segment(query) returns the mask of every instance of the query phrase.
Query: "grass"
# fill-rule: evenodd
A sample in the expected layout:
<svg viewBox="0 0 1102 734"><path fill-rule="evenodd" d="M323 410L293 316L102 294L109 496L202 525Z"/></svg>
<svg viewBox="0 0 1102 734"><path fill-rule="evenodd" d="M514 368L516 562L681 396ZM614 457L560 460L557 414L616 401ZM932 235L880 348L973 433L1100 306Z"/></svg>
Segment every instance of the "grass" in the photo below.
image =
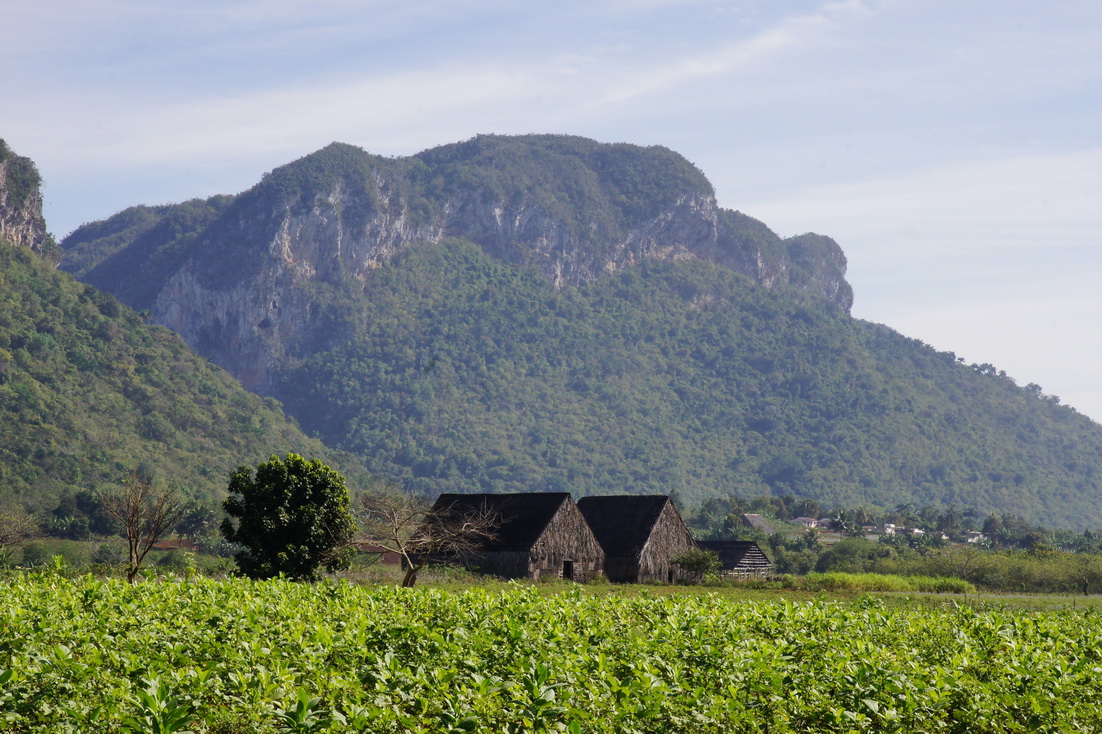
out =
<svg viewBox="0 0 1102 734"><path fill-rule="evenodd" d="M978 608L1041 611L1071 609L1102 610L1102 595L1006 593L981 591L958 579L897 576L882 574L810 574L805 577L784 577L774 580L718 580L699 586L600 583L578 584L561 580L513 581L486 576L456 567L427 567L419 576L416 586L458 593L473 589L503 591L521 586L533 586L540 595L553 596L575 590L588 597L699 597L716 596L725 600L806 602L816 600L854 602L870 596L880 598L891 606L933 608L964 604ZM6 560L0 557L0 567L24 566L24 554L34 557L33 568L73 576L90 574L105 578L122 575L121 565L89 561L105 542L44 539L19 549L8 549ZM233 559L174 551L152 551L143 568L151 578L179 576L192 571L219 579L232 575ZM403 574L398 566L379 563L374 556L360 555L349 570L333 578L367 586L399 585ZM60 571L55 559L61 557Z"/></svg>

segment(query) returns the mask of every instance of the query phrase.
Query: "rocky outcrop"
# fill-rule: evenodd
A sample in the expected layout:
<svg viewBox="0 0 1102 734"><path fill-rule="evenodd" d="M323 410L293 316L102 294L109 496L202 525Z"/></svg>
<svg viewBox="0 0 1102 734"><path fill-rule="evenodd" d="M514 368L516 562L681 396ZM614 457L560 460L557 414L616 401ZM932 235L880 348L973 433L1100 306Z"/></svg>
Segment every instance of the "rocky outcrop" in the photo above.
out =
<svg viewBox="0 0 1102 734"><path fill-rule="evenodd" d="M810 235L785 241L751 217L718 208L710 183L688 161L666 149L604 144L567 136L481 137L405 159L380 158L338 143L274 171L195 230L161 242L146 236L112 254L84 227L62 243L75 262L95 263L77 276L113 292L134 308L151 310L152 320L179 332L191 346L238 377L252 390L269 394L276 366L342 338L319 304L319 288L353 292L401 249L453 236L472 241L496 258L536 269L560 287L581 285L651 259L704 259L736 270L767 288L793 286L815 293L826 304L848 309L853 298L844 277L846 260L832 239ZM116 232L109 222L90 226Z"/></svg>
<svg viewBox="0 0 1102 734"><path fill-rule="evenodd" d="M55 243L47 232L42 210L41 180L36 167L31 160L14 154L4 141L0 139L0 242L6 241L12 245L29 249L57 260L59 255Z"/></svg>
<svg viewBox="0 0 1102 734"><path fill-rule="evenodd" d="M852 289L844 277L847 265L845 256L840 246L831 238L811 233L801 235L785 240L788 258L789 271L788 282L794 286L817 294L849 310L853 299Z"/></svg>
<svg viewBox="0 0 1102 734"><path fill-rule="evenodd" d="M444 234L473 241L489 253L503 260L535 267L559 287L570 285L577 286L636 265L646 259L677 259L697 256L694 250L702 249L717 237L715 200L708 195L687 194L677 200L671 207L607 240L594 242L568 223L550 214L538 203L522 199L512 204L505 201L470 202L461 197L446 204L447 216L441 229Z"/></svg>

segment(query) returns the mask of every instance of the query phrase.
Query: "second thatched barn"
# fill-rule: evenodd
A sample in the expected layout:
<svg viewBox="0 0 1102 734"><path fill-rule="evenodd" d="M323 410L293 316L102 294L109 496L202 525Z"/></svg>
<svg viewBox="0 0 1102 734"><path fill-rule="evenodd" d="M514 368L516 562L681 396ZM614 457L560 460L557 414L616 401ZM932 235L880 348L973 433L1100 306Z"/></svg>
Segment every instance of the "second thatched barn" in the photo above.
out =
<svg viewBox="0 0 1102 734"><path fill-rule="evenodd" d="M696 543L701 549L714 551L720 558L720 573L726 576L741 578L762 577L769 576L774 568L772 562L755 541L714 540L708 541L702 540Z"/></svg>
<svg viewBox="0 0 1102 734"><path fill-rule="evenodd" d="M514 494L441 494L431 512L434 516L493 515L494 529L470 555L475 566L488 573L507 578L562 578L568 580L583 581L603 571L604 552L569 493L518 493Z"/></svg>
<svg viewBox="0 0 1102 734"><path fill-rule="evenodd" d="M695 548L692 536L669 497L664 495L637 496L629 495L583 497L578 502L578 506L605 553L605 574L612 582L635 583L655 582L670 583L681 579L682 573L671 561L675 556Z"/></svg>

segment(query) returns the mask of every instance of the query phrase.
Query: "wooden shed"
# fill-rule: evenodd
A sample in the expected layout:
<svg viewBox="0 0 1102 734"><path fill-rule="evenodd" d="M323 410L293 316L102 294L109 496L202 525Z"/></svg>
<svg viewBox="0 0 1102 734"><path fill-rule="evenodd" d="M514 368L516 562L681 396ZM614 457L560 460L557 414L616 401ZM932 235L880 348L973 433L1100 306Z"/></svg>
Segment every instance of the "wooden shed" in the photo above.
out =
<svg viewBox="0 0 1102 734"><path fill-rule="evenodd" d="M639 583L652 581L671 583L683 577L683 572L671 563L671 558L695 548L692 536L669 497L664 495L635 496L631 495L585 497L579 500L578 506L605 553L604 573L612 582Z"/></svg>
<svg viewBox="0 0 1102 734"><path fill-rule="evenodd" d="M569 493L518 493L514 494L442 494L431 509L435 515L485 513L494 513L496 524L492 537L482 542L480 548L472 556L472 564L484 572L507 578L559 578L582 581L603 571L604 555L600 545Z"/></svg>
<svg viewBox="0 0 1102 734"><path fill-rule="evenodd" d="M696 545L703 550L710 550L716 552L719 557L721 565L721 575L737 577L758 577L767 576L772 573L773 565L756 541L712 540L699 540Z"/></svg>

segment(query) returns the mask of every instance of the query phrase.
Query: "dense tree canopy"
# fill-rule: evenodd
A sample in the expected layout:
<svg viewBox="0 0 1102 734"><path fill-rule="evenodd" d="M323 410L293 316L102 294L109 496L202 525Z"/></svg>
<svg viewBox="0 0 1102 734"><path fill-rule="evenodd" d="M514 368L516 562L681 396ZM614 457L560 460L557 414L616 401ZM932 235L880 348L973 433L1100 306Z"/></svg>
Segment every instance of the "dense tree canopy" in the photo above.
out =
<svg viewBox="0 0 1102 734"><path fill-rule="evenodd" d="M282 574L297 580L317 580L321 567L332 572L348 566L350 552L349 544L357 528L350 512L350 500L343 476L316 459L308 461L295 453L288 453L284 460L276 455L257 466L255 473L249 467L240 467L231 476L224 508L229 517L222 523L222 532L227 540L243 547L235 556L240 573L251 578L271 578Z"/></svg>
<svg viewBox="0 0 1102 734"><path fill-rule="evenodd" d="M250 394L222 370L191 352L174 332L145 324L139 316L112 296L56 271L51 263L27 250L0 243L0 503L12 503L38 513L76 502L82 492L113 485L135 469L173 480L190 496L212 504L223 496L225 475L244 461L255 461L269 454L273 444L313 452L349 471L358 465L351 457L338 457L291 425L276 402ZM356 481L367 481L359 472Z"/></svg>

